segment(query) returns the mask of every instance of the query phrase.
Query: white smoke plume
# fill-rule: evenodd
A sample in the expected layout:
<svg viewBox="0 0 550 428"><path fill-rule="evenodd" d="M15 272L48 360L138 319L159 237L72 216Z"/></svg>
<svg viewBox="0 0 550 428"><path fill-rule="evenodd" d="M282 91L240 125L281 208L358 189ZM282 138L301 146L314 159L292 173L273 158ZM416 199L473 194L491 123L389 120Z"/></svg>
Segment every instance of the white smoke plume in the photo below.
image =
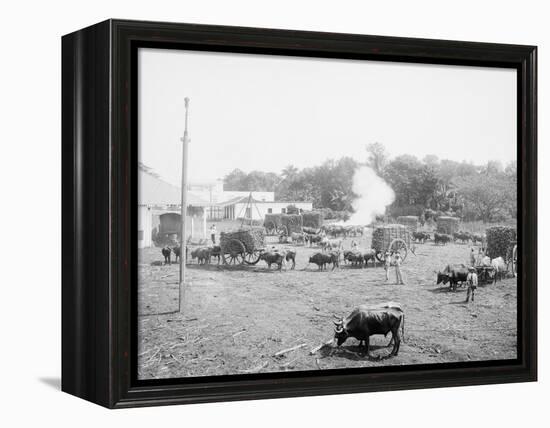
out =
<svg viewBox="0 0 550 428"><path fill-rule="evenodd" d="M388 183L378 176L372 168L366 166L362 166L354 173L352 190L358 196L353 204L354 212L347 223L358 225L367 225L374 221L376 216L384 214L386 207L394 201L395 197L395 193Z"/></svg>

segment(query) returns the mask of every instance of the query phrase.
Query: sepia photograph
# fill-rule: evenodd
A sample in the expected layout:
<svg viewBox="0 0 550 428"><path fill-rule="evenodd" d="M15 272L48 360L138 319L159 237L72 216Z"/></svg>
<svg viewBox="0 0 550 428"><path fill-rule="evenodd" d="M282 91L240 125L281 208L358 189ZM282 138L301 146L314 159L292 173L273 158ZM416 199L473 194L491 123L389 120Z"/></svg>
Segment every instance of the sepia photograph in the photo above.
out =
<svg viewBox="0 0 550 428"><path fill-rule="evenodd" d="M137 379L142 380L377 367L512 360L518 359L517 236L518 185L517 72L514 68L482 67L147 48L139 48L137 56L137 118L138 124L137 221Z"/></svg>

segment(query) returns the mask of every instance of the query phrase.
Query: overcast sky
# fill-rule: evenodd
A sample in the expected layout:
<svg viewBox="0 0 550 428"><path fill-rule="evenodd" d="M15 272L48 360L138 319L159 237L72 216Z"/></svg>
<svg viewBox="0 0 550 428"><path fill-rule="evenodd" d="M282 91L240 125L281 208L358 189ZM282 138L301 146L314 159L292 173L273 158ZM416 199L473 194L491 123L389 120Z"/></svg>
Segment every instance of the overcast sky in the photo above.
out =
<svg viewBox="0 0 550 428"><path fill-rule="evenodd" d="M207 181L222 177L235 168L278 172L291 163L300 168L317 165L330 158L349 156L361 161L366 159L365 145L374 142L384 143L391 157L407 153L421 158L430 153L443 159L464 160L480 164L494 159L506 163L516 158L516 70L380 62L214 53L152 49L139 49L139 160L176 185L181 177L181 138L184 127L184 97L190 97L189 133L191 140L189 151L189 181Z"/></svg>

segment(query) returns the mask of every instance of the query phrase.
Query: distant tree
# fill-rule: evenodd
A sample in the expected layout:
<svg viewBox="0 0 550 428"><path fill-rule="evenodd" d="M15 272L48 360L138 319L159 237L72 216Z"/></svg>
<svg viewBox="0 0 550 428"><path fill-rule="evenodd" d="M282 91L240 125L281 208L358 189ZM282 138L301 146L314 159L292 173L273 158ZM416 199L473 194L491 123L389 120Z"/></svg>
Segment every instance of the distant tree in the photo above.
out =
<svg viewBox="0 0 550 428"><path fill-rule="evenodd" d="M507 210L509 202L516 200L515 190L504 180L494 175L490 175L480 176L476 176L462 177L456 180L457 190L456 189L457 197L463 201L465 213L469 213L485 222L499 220Z"/></svg>
<svg viewBox="0 0 550 428"><path fill-rule="evenodd" d="M388 160L388 155L384 146L384 145L378 142L377 142L366 145L367 157L367 166L371 167L378 175L382 175L387 164Z"/></svg>
<svg viewBox="0 0 550 428"><path fill-rule="evenodd" d="M435 155L431 154L427 154L422 160L424 164L433 166L437 166L439 163L439 158Z"/></svg>
<svg viewBox="0 0 550 428"><path fill-rule="evenodd" d="M239 169L235 169L224 177L224 184L223 188L227 191L238 191L245 190L246 185L245 181L247 177L246 173Z"/></svg>
<svg viewBox="0 0 550 428"><path fill-rule="evenodd" d="M291 179L295 177L298 174L299 170L298 168L292 165L288 165L283 169L281 174L284 180L285 179Z"/></svg>
<svg viewBox="0 0 550 428"><path fill-rule="evenodd" d="M271 172L253 171L248 174L238 169L236 169L224 177L224 190L231 191L274 191L280 181L280 177L275 173Z"/></svg>
<svg viewBox="0 0 550 428"><path fill-rule="evenodd" d="M496 160L489 160L483 171L486 175L497 175L503 173L504 170L501 162Z"/></svg>

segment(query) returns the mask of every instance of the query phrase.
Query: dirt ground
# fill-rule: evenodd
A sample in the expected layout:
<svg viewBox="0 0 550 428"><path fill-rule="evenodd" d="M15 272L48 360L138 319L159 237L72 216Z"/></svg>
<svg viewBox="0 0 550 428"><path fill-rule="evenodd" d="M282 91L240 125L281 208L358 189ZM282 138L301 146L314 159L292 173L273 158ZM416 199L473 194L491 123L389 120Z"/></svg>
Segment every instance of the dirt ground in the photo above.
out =
<svg viewBox="0 0 550 428"><path fill-rule="evenodd" d="M470 246L457 244L439 246L429 243L416 245L415 254L409 253L401 268L407 285L395 285L395 271L391 272L390 281L386 282L383 267L357 268L342 264L340 269L319 272L314 264L308 265L308 256L320 250L303 246L277 245L297 249L296 270L270 271L262 260L255 266L227 268L213 264L205 266L188 264L186 293L183 314L178 313L178 265L156 266L151 263L163 260L159 248L142 249L139 254L139 283L138 378L143 379L166 378L361 367L507 359L516 358L517 337L516 320L517 299L516 278L507 278L496 284L480 285L477 290L475 303L464 304L466 294L465 287L452 292L435 284L435 272L449 263L467 263ZM358 304L374 304L390 300L401 303L405 313L405 339L396 358L367 359L355 339L350 339L340 348L325 348L311 356L310 350L333 337L333 314L344 317ZM387 356L391 349L386 347L390 337L372 336L371 353L375 356ZM370 237L366 236L358 241L363 248L370 248ZM274 356L278 351L303 345L280 356ZM343 241L346 248L350 248L352 239Z"/></svg>

